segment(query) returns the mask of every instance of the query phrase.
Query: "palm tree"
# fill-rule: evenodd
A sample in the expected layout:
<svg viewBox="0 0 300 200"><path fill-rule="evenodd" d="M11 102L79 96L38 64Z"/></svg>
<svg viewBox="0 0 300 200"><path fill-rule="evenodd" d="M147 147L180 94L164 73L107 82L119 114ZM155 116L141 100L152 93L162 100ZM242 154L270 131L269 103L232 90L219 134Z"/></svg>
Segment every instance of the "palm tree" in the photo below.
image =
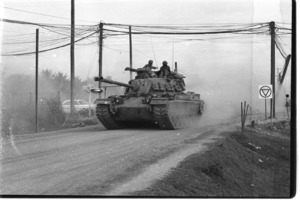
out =
<svg viewBox="0 0 300 200"><path fill-rule="evenodd" d="M68 96L70 92L70 80L69 80L67 75L62 73L63 72L59 72L55 74L52 77L53 82L54 86L57 90L61 94L65 96Z"/></svg>

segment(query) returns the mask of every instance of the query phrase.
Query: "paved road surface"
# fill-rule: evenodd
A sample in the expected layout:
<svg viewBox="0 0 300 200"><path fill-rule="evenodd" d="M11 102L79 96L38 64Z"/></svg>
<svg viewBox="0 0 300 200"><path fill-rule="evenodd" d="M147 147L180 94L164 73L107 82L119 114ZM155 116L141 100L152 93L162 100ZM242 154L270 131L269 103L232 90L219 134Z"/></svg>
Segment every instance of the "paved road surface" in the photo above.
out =
<svg viewBox="0 0 300 200"><path fill-rule="evenodd" d="M103 195L110 191L114 191L116 185L137 176L148 166L179 151L195 141L204 139L215 133L211 127L196 128L184 130L166 131L154 129L146 129L106 130L101 125L97 126L36 134L25 135L21 137L15 137L14 142L2 141L1 172L1 194L46 195Z"/></svg>

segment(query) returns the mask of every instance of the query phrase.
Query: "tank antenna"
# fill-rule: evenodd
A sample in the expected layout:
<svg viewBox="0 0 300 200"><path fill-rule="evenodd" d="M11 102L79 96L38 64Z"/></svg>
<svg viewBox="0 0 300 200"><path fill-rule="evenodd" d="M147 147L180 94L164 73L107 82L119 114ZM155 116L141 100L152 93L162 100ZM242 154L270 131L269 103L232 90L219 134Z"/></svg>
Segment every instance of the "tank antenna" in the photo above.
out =
<svg viewBox="0 0 300 200"><path fill-rule="evenodd" d="M175 62L175 67L174 72L178 73L177 62Z"/></svg>
<svg viewBox="0 0 300 200"><path fill-rule="evenodd" d="M153 45L151 37L150 36L150 40L152 48L152 49L154 56L154 61L155 59L156 66L158 66L157 63L155 54Z"/></svg>
<svg viewBox="0 0 300 200"><path fill-rule="evenodd" d="M173 39L173 43L172 56L172 69L173 71L173 67L174 57L174 37Z"/></svg>

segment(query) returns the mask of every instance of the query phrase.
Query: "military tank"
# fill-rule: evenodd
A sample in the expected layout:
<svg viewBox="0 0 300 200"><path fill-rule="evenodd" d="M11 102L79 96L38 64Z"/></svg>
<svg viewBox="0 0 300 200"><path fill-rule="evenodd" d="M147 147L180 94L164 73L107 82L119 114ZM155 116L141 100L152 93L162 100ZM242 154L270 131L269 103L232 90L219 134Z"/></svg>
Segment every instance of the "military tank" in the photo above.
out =
<svg viewBox="0 0 300 200"><path fill-rule="evenodd" d="M97 105L96 110L96 114L100 122L108 129L116 129L125 128L130 124L135 124L148 123L157 124L162 129L167 129L171 130L188 127L196 121L198 121L203 112L204 101L200 99L200 95L193 92L185 92L185 87L184 76L175 70L165 77L159 77L157 72L150 72L142 68L135 69L129 68L124 69L128 71L136 72L137 76L127 84L100 77L95 77L95 81L99 81L126 87L124 95L114 95L104 98L96 99L95 104Z"/></svg>

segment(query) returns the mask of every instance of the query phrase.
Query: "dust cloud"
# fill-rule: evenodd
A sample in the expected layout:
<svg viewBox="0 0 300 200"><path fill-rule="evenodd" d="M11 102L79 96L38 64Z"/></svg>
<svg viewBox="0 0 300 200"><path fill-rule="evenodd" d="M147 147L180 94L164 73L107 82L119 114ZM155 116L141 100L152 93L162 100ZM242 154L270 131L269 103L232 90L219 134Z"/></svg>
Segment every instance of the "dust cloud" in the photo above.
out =
<svg viewBox="0 0 300 200"><path fill-rule="evenodd" d="M205 102L204 112L199 124L211 124L233 122L239 122L241 113L241 102L245 101L250 106L248 119L259 120L264 120L265 110L264 100L258 98L258 89L259 85L270 84L270 59L269 44L256 44L251 42L236 49L233 43L229 45L223 44L222 46L212 44L210 54L214 53L214 60L208 52L203 52L200 59L194 55L190 55L191 60L184 64L192 69L188 71L183 67L186 78L187 91L193 91L200 94L200 98ZM276 66L278 66L276 73L276 84L275 92L277 117L287 117L285 104L286 100L285 94L290 94L291 80L291 72L289 67L284 81L281 85L279 81L279 71L284 67L284 60L280 55L276 55ZM194 46L193 51L202 53L199 47ZM267 111L269 114L270 104L269 99L267 102ZM234 55L239 51L239 57Z"/></svg>

